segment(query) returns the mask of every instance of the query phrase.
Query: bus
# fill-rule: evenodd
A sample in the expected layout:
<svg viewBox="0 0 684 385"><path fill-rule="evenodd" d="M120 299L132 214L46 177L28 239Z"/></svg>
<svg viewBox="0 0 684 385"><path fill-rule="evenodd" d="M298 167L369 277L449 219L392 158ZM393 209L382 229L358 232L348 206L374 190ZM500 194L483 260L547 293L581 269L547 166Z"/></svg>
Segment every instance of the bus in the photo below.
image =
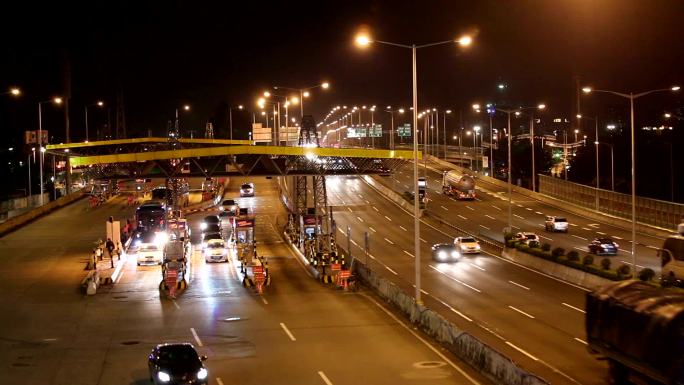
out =
<svg viewBox="0 0 684 385"><path fill-rule="evenodd" d="M136 216L136 226L139 231L164 231L166 226L166 203L159 201L150 201L143 204L136 209L135 218Z"/></svg>
<svg viewBox="0 0 684 385"><path fill-rule="evenodd" d="M659 255L661 259L661 280L663 284L674 284L681 285L684 281L684 222L678 225L678 234L670 236L664 240L663 246L659 251Z"/></svg>

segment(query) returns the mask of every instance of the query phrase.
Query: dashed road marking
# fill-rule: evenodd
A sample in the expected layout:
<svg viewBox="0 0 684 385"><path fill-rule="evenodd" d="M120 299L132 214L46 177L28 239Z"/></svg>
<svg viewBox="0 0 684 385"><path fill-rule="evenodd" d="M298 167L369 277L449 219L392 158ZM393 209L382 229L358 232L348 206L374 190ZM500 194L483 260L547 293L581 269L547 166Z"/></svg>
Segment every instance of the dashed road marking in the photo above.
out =
<svg viewBox="0 0 684 385"><path fill-rule="evenodd" d="M486 271L485 269L473 263L469 263L470 266L471 264L471 266L476 268L482 271Z"/></svg>
<svg viewBox="0 0 684 385"><path fill-rule="evenodd" d="M394 245L394 242L389 239L385 237L384 240L391 244L392 245Z"/></svg>
<svg viewBox="0 0 684 385"><path fill-rule="evenodd" d="M508 341L505 341L505 343L521 353L535 361L539 361L539 359L522 349L520 348Z"/></svg>
<svg viewBox="0 0 684 385"><path fill-rule="evenodd" d="M450 210L444 206L440 206L441 208L447 211Z"/></svg>
<svg viewBox="0 0 684 385"><path fill-rule="evenodd" d="M572 305L568 304L564 302L561 304L567 307L582 313L586 313L583 309L576 307Z"/></svg>
<svg viewBox="0 0 684 385"><path fill-rule="evenodd" d="M502 209L494 205L491 205L492 207L500 211L502 211Z"/></svg>
<svg viewBox="0 0 684 385"><path fill-rule="evenodd" d="M398 226L404 231L409 231L407 229L402 226Z"/></svg>
<svg viewBox="0 0 684 385"><path fill-rule="evenodd" d="M578 227L578 225L573 223L569 223L569 225L574 227Z"/></svg>
<svg viewBox="0 0 684 385"><path fill-rule="evenodd" d="M296 341L296 339L284 323L281 322L280 325L281 327L287 335L291 340L292 341Z"/></svg>
<svg viewBox="0 0 684 385"><path fill-rule="evenodd" d="M217 384L220 385L224 385L224 384L221 378L219 377L217 377L216 380Z"/></svg>
<svg viewBox="0 0 684 385"><path fill-rule="evenodd" d="M537 211L534 213L541 215L545 215L541 212Z"/></svg>
<svg viewBox="0 0 684 385"><path fill-rule="evenodd" d="M528 317L528 318L535 319L535 317L515 307L509 305L508 307L513 310Z"/></svg>
<svg viewBox="0 0 684 385"><path fill-rule="evenodd" d="M582 230L591 231L592 231L592 229L584 227L582 227Z"/></svg>
<svg viewBox="0 0 684 385"><path fill-rule="evenodd" d="M392 219L390 217L386 216L384 216L386 220L387 218L388 221L392 221Z"/></svg>
<svg viewBox="0 0 684 385"><path fill-rule="evenodd" d="M398 273L386 265L384 265L384 267L395 275L398 275Z"/></svg>
<svg viewBox="0 0 684 385"><path fill-rule="evenodd" d="M199 347L203 347L203 344L201 340L196 332L194 328L190 328L190 330L196 342Z"/></svg>
<svg viewBox="0 0 684 385"><path fill-rule="evenodd" d="M415 258L415 256L409 252L405 250L403 250L403 252L413 258Z"/></svg>
<svg viewBox="0 0 684 385"><path fill-rule="evenodd" d="M268 305L268 301L263 297L260 297L262 301L265 305Z"/></svg>
<svg viewBox="0 0 684 385"><path fill-rule="evenodd" d="M458 217L464 220L467 220L467 218L459 214L457 214Z"/></svg>
<svg viewBox="0 0 684 385"><path fill-rule="evenodd" d="M376 208L378 207L372 206L375 211L378 212L380 211Z"/></svg>
<svg viewBox="0 0 684 385"><path fill-rule="evenodd" d="M494 217L487 214L485 214L485 216L491 219L496 220L496 218L494 218Z"/></svg>
<svg viewBox="0 0 684 385"><path fill-rule="evenodd" d="M529 211L533 211L533 209L531 208L524 208Z"/></svg>
<svg viewBox="0 0 684 385"><path fill-rule="evenodd" d="M319 375L326 385L333 385L333 384L328 378L323 371L318 371L318 375Z"/></svg>
<svg viewBox="0 0 684 385"><path fill-rule="evenodd" d="M347 208L349 212L353 212L351 208L352 207L347 207Z"/></svg>
<svg viewBox="0 0 684 385"><path fill-rule="evenodd" d="M606 233L598 231L596 233L600 235L606 235Z"/></svg>
<svg viewBox="0 0 684 385"><path fill-rule="evenodd" d="M574 340L576 340L578 342L582 343L583 345L587 345L589 344L585 341L579 338L575 337Z"/></svg>
<svg viewBox="0 0 684 385"><path fill-rule="evenodd" d="M525 218L519 215L515 214L512 215L522 220L525 220Z"/></svg>
<svg viewBox="0 0 684 385"><path fill-rule="evenodd" d="M427 243L427 241L422 238L420 238L420 241L424 243Z"/></svg>
<svg viewBox="0 0 684 385"><path fill-rule="evenodd" d="M530 288L520 284L510 280L508 282L512 284L522 288L526 290L530 290Z"/></svg>
<svg viewBox="0 0 684 385"><path fill-rule="evenodd" d="M448 278L478 293L481 293L481 290L478 289L448 274L442 271L441 271L432 265L428 265L429 267L438 272L442 274Z"/></svg>
<svg viewBox="0 0 684 385"><path fill-rule="evenodd" d="M467 205L465 207L473 211L475 211L475 209Z"/></svg>
<svg viewBox="0 0 684 385"><path fill-rule="evenodd" d="M488 227L480 224L479 226L487 230L492 230Z"/></svg>
<svg viewBox="0 0 684 385"><path fill-rule="evenodd" d="M369 228L372 232L376 232L376 231L373 227L369 226Z"/></svg>
<svg viewBox="0 0 684 385"><path fill-rule="evenodd" d="M356 218L361 222L363 223L364 222L362 218L358 216Z"/></svg>
<svg viewBox="0 0 684 385"><path fill-rule="evenodd" d="M619 240L621 240L624 238L617 236L614 235L611 237Z"/></svg>
<svg viewBox="0 0 684 385"><path fill-rule="evenodd" d="M585 241L588 241L588 239L583 237L572 234L571 235L571 236L576 238L581 239Z"/></svg>
<svg viewBox="0 0 684 385"><path fill-rule="evenodd" d="M539 237L550 241L552 241L554 240L550 238L545 236L539 235Z"/></svg>

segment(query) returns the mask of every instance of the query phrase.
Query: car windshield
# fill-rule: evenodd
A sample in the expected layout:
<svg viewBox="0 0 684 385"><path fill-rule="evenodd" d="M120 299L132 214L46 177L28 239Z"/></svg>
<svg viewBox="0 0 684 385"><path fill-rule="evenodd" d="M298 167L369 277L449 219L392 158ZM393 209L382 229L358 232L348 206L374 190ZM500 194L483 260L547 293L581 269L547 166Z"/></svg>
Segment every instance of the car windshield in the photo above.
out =
<svg viewBox="0 0 684 385"><path fill-rule="evenodd" d="M447 251L445 250L453 249L453 245L447 244L438 244L434 246L435 249L441 251Z"/></svg>
<svg viewBox="0 0 684 385"><path fill-rule="evenodd" d="M240 187L243 189L248 189L252 188L252 186L248 184L244 184Z"/></svg>
<svg viewBox="0 0 684 385"><path fill-rule="evenodd" d="M204 218L204 221L207 223L218 223L219 221L219 219L215 216L208 216Z"/></svg>
<svg viewBox="0 0 684 385"><path fill-rule="evenodd" d="M235 204L234 200L225 200L223 203L224 206L230 206L235 205Z"/></svg>
<svg viewBox="0 0 684 385"><path fill-rule="evenodd" d="M474 243L477 241L473 238L461 238L461 243Z"/></svg>
<svg viewBox="0 0 684 385"><path fill-rule="evenodd" d="M214 224L215 225L208 225L205 231L205 232L209 233L210 232L218 232L220 231L220 227L219 226Z"/></svg>
<svg viewBox="0 0 684 385"><path fill-rule="evenodd" d="M536 235L534 234L527 234L524 236L528 239L536 239Z"/></svg>
<svg viewBox="0 0 684 385"><path fill-rule="evenodd" d="M173 366L180 365L184 366L191 363L199 363L199 358L195 350L190 346L181 345L179 346L167 346L161 347L159 353L158 364L162 366Z"/></svg>
<svg viewBox="0 0 684 385"><path fill-rule="evenodd" d="M555 220L555 222L567 222L566 218L558 217L556 217Z"/></svg>
<svg viewBox="0 0 684 385"><path fill-rule="evenodd" d="M141 248L142 251L157 251L158 249L158 247L156 245L152 244L145 244L147 245L143 245Z"/></svg>
<svg viewBox="0 0 684 385"><path fill-rule="evenodd" d="M613 243L612 239L606 238L601 238L597 239L597 241L602 244L611 244Z"/></svg>
<svg viewBox="0 0 684 385"><path fill-rule="evenodd" d="M219 248L224 248L224 244L221 242L211 242L213 243L209 243L207 247L210 248L218 249Z"/></svg>

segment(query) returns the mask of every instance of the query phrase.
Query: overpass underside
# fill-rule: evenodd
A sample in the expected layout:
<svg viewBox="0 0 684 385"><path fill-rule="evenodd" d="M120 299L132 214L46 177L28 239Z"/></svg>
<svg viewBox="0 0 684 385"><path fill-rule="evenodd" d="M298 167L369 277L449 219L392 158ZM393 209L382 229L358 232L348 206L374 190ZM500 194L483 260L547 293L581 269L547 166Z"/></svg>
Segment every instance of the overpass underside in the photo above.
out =
<svg viewBox="0 0 684 385"><path fill-rule="evenodd" d="M389 173L413 157L412 151L402 151L308 147L257 146L248 141L238 141L203 139L186 139L170 142L163 138L141 138L98 142L48 145L48 153L68 158L71 166L75 172L87 172L98 178L195 176L202 177L225 176L290 176L384 174Z"/></svg>

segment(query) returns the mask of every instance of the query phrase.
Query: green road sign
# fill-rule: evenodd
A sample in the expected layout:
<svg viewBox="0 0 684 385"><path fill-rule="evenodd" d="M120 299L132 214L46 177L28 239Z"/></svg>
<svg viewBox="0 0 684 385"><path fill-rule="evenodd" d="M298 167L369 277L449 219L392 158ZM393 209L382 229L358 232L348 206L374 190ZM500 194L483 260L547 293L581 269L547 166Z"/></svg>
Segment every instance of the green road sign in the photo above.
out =
<svg viewBox="0 0 684 385"><path fill-rule="evenodd" d="M399 137L410 137L411 135L411 125L410 123L406 123L406 124L398 126L397 128L397 132Z"/></svg>

